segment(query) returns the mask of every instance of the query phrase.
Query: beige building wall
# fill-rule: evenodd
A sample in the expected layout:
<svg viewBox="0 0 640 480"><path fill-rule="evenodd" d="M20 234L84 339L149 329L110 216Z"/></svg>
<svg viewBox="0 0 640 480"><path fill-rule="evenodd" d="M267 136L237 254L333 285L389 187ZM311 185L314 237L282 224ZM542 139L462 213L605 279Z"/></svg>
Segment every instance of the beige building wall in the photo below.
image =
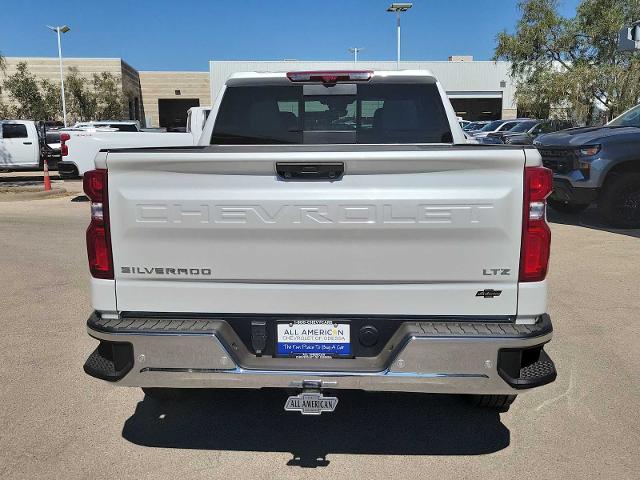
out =
<svg viewBox="0 0 640 480"><path fill-rule="evenodd" d="M139 71L143 103L147 127L160 127L158 99L198 99L200 106L211 106L211 92L208 72L143 71Z"/></svg>
<svg viewBox="0 0 640 480"><path fill-rule="evenodd" d="M81 75L92 82L94 73L108 72L121 79L120 87L129 101L130 113L135 113L136 97L139 108L139 114L138 119L144 119L144 114L142 109L140 81L137 71L121 59L117 58L63 58L63 64L65 76L71 67L76 67ZM6 57L6 71L4 75L0 74L0 81L4 81L9 76L15 73L19 62L26 62L30 72L38 78L47 79L59 85L60 81L59 60L54 57ZM10 104L10 100L4 88L0 100ZM136 118L131 114L129 118Z"/></svg>
<svg viewBox="0 0 640 480"><path fill-rule="evenodd" d="M517 118L517 109L513 108L503 108L502 111L502 119L513 119Z"/></svg>

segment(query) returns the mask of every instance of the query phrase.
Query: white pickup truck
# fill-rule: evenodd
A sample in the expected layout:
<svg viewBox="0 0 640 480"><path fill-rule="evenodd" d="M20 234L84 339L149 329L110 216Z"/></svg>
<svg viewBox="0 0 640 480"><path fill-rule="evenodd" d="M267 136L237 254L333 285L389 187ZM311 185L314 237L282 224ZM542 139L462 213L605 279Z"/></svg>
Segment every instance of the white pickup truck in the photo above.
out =
<svg viewBox="0 0 640 480"><path fill-rule="evenodd" d="M73 178L79 176L83 176L85 172L94 168L94 158L101 149L108 148L131 147L188 146L196 145L199 139L210 108L206 107L193 107L188 110L187 123L187 133L173 133L140 131L135 121L121 121L83 122L61 132L61 156L65 159L57 163L59 174L64 178Z"/></svg>
<svg viewBox="0 0 640 480"><path fill-rule="evenodd" d="M534 148L468 144L440 83L427 71L343 71L236 74L228 80L208 119L199 146L183 148L107 149L95 156L96 169L84 174L84 189L92 203L87 239L93 309L86 328L100 344L83 365L87 374L119 385L142 387L148 395L168 398L195 388L278 388L298 390L285 401L284 409L314 415L335 409L341 389L464 394L482 406L507 409L517 394L554 381L556 368L543 348L553 334L547 310L547 270L550 242L545 200L551 190L551 174Z"/></svg>
<svg viewBox="0 0 640 480"><path fill-rule="evenodd" d="M0 120L0 169L22 170L23 169L36 169L41 167L41 153L40 138L37 126L34 121L26 120Z"/></svg>

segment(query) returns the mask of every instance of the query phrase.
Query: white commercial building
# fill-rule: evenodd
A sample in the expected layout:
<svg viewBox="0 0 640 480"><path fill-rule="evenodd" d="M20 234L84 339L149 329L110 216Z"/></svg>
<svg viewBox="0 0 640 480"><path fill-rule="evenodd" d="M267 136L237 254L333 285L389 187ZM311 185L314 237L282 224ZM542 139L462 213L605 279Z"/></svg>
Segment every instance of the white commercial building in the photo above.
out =
<svg viewBox="0 0 640 480"><path fill-rule="evenodd" d="M474 61L469 57L451 57L451 61L401 61L401 69L425 69L431 71L440 81L447 92L458 115L464 119L475 120L486 120L502 118L516 118L517 108L514 97L515 93L515 86L509 74L510 66L509 62ZM324 61L308 61L287 60L283 61L209 61L211 96L212 100L217 96L226 79L233 73L243 71L278 72L314 70L396 70L396 62L392 61Z"/></svg>

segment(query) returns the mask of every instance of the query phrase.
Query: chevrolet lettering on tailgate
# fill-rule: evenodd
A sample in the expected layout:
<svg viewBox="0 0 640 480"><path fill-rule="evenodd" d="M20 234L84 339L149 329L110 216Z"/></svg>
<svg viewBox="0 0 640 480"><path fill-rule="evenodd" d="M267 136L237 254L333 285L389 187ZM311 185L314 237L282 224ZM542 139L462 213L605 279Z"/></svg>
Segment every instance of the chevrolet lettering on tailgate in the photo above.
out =
<svg viewBox="0 0 640 480"><path fill-rule="evenodd" d="M385 225L402 224L480 224L493 208L492 204L431 204L405 205L383 204L323 205L275 205L270 207L259 205L212 205L193 202L176 204L136 204L136 221L142 223L162 223L185 224L203 226L208 224L255 225L296 224L308 223L315 224L381 224Z"/></svg>

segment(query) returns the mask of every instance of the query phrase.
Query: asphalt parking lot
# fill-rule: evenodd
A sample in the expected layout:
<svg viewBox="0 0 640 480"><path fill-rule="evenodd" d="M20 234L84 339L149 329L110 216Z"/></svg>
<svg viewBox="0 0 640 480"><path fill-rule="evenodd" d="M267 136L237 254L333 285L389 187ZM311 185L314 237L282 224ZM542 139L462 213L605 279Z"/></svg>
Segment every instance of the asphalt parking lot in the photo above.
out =
<svg viewBox="0 0 640 480"><path fill-rule="evenodd" d="M638 478L640 451L640 341L640 231L606 231L592 210L576 218L552 215L553 249L550 275L550 313L554 321L555 337L547 349L558 365L559 377L556 382L519 398L508 413L499 414L473 409L456 397L403 394L342 393L336 414L311 419L282 411L286 394L278 391L252 392L232 391L204 392L171 407L145 397L139 389L120 389L86 376L81 369L86 356L96 347L83 328L90 309L84 241L90 206L73 195L43 200L0 202L0 266L2 290L0 320L3 329L0 352L0 478L332 478L521 478ZM77 193L78 182L61 182Z"/></svg>

